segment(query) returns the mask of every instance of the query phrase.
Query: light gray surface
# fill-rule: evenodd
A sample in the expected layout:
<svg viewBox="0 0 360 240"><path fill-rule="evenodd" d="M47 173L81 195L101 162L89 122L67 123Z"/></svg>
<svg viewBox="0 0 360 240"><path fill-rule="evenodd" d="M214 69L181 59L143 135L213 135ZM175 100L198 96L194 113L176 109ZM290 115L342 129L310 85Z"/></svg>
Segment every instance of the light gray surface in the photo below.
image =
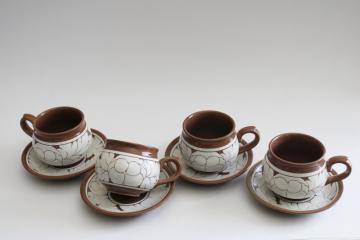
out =
<svg viewBox="0 0 360 240"><path fill-rule="evenodd" d="M0 0L0 70L1 144L2 164L0 178L1 199L0 239L89 239L102 237L116 239L245 239L252 237L262 239L301 239L311 237L353 237L360 237L359 218L359 191L360 173L358 169L360 125L360 1L127 1L6 1ZM31 139L20 130L19 119L24 112L37 114L44 109L58 105L70 105L82 108L91 127L99 129L109 137L158 146L163 154L167 144L180 133L182 120L191 112L203 109L217 109L232 115L239 126L256 125L262 133L261 143L254 151L255 161L260 160L265 153L269 140L278 133L293 131L309 133L319 138L327 147L327 158L336 154L347 154L355 166L352 176L344 182L345 190L342 198L332 209L316 215L301 217L285 216L265 209L256 203L245 187L244 176L225 185L214 187L201 187L179 182L176 191L166 204L144 216L127 220L107 218L92 212L82 202L79 193L80 179L66 182L48 182L38 180L25 172L20 163L21 151Z"/></svg>

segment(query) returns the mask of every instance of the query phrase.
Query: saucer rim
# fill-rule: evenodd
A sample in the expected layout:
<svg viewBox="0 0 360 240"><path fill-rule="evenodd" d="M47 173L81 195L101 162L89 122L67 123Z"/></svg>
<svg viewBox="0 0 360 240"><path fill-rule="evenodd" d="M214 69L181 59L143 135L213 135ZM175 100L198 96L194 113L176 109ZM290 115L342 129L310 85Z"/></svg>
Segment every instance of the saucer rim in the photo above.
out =
<svg viewBox="0 0 360 240"><path fill-rule="evenodd" d="M240 176L246 172L249 168L251 165L253 161L253 154L252 150L248 150L250 151L246 151L248 159L247 163L246 164L243 169L235 174L225 178L216 180L206 181L193 178L190 177L185 175L184 175L182 171L180 177L181 178L189 182L195 183L201 185L216 185L225 183L230 181ZM178 136L169 143L167 147L165 152L165 156L170 156L171 152L175 145L179 142L180 136ZM248 143L244 140L239 141L243 144L247 144ZM239 152L238 156L243 153Z"/></svg>
<svg viewBox="0 0 360 240"><path fill-rule="evenodd" d="M22 153L21 160L22 158L22 164L26 171L30 173L32 175L41 178L39 179L50 180L65 180L73 178L78 176L84 173L89 171L95 167L95 164L91 165L87 168L77 172L67 175L51 176L39 173L35 171L28 165L26 156L27 156L28 151L30 150L32 146L32 142L28 143L30 144L27 144ZM104 142L106 146L107 137L103 134L103 133L98 130L91 128L92 135L93 134L95 134L99 136Z"/></svg>
<svg viewBox="0 0 360 240"><path fill-rule="evenodd" d="M107 211L100 208L99 208L90 201L87 196L86 191L86 186L91 178L92 176L96 174L94 169L86 173L86 174L81 182L80 189L80 194L83 201L88 207L98 213L106 215L112 217L134 217L142 215L160 206L171 196L175 189L175 187L176 181L169 183L169 190L165 196L165 197L161 199L162 200L158 202L154 205L148 208L143 209L143 210L132 212L119 212ZM167 170L165 170L168 174L169 174Z"/></svg>
<svg viewBox="0 0 360 240"><path fill-rule="evenodd" d="M334 199L332 199L330 203L320 208L315 209L311 210L292 210L279 207L276 206L260 198L254 190L252 186L252 177L254 172L257 168L258 166L262 164L262 163L261 159L260 161L256 163L250 168L246 178L246 184L247 188L252 196L261 204L264 206L269 208L275 211L287 214L296 215L303 215L312 214L324 211L334 206L338 201L341 197L344 189L343 182L341 181L336 182L338 185L338 190ZM333 174L337 174L336 170L332 170L331 173Z"/></svg>

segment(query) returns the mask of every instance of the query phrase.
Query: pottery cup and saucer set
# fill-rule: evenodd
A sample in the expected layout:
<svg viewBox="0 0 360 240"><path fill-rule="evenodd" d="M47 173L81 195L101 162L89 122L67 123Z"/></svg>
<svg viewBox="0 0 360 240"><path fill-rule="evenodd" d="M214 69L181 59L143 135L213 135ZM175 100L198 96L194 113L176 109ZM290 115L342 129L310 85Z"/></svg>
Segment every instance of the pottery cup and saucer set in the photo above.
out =
<svg viewBox="0 0 360 240"><path fill-rule="evenodd" d="M263 205L277 211L292 214L305 214L319 212L329 208L341 197L343 190L342 180L351 174L351 164L345 156L337 156L324 160L325 148L320 141L308 135L297 133L288 133L277 136L270 143L265 158L251 167L253 159L252 149L261 141L259 131L253 126L244 127L236 131L235 121L225 113L210 110L196 112L188 116L183 122L181 134L168 144L164 158L159 158L157 148L141 144L106 138L101 132L88 126L82 111L73 107L56 107L44 111L37 116L25 113L19 123L24 132L32 138L32 142L27 145L22 154L22 163L25 169L34 176L48 180L65 180L84 174L80 188L80 193L83 200L90 208L101 214L118 217L128 217L141 215L158 207L168 199L175 190L175 182L179 177L194 184L207 185L223 184L240 176L250 168L246 178L246 183L250 193ZM347 169L339 175L331 168L336 163L344 164ZM247 143L242 137L247 134L253 135L253 140Z"/></svg>

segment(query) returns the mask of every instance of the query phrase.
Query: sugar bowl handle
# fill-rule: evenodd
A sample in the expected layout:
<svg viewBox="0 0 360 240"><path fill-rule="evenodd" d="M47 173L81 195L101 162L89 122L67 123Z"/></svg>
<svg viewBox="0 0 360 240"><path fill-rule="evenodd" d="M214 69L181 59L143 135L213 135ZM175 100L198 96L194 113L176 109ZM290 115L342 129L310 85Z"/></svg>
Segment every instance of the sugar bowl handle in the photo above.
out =
<svg viewBox="0 0 360 240"><path fill-rule="evenodd" d="M346 167L345 171L339 174L333 175L328 177L326 184L327 184L340 181L344 179L350 175L352 170L352 167L350 162L346 156L335 156L331 158L326 162L326 167L328 172L331 172L332 166L337 163L344 164Z"/></svg>
<svg viewBox="0 0 360 240"><path fill-rule="evenodd" d="M250 133L254 135L254 139L250 142L240 147L240 148L239 152L242 153L250 150L256 146L259 142L260 138L260 134L256 127L254 126L250 126L242 128L238 131L237 136L239 142L241 141L242 137L246 134Z"/></svg>
<svg viewBox="0 0 360 240"><path fill-rule="evenodd" d="M20 121L20 125L22 129L25 133L31 137L32 137L33 133L34 133L34 129L29 126L28 122L30 122L33 126L36 118L34 115L30 114L24 114Z"/></svg>
<svg viewBox="0 0 360 240"><path fill-rule="evenodd" d="M165 157L160 160L160 169L164 169L168 168L173 169L173 167L167 166L167 164L172 163L175 165L175 170L168 174L171 174L168 178L159 180L155 187L156 187L160 185L169 183L174 181L180 176L181 172L181 166L177 158L171 157Z"/></svg>

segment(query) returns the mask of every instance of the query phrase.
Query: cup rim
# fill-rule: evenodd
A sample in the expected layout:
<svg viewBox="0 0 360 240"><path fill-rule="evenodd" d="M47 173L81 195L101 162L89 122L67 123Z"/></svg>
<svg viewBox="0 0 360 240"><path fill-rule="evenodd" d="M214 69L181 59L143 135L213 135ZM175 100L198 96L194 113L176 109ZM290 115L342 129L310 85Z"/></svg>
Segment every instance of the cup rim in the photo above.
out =
<svg viewBox="0 0 360 240"><path fill-rule="evenodd" d="M36 135L43 136L47 136L51 137L52 136L65 135L72 132L77 129L82 125L85 123L85 119L84 114L80 109L74 107L66 106L59 106L57 107L50 108L46 110L45 110L39 114L37 116L34 123L34 129L36 133ZM81 118L80 122L75 126L71 128L64 131L51 133L52 132L46 132L39 129L37 125L38 121L38 119L40 119L50 112L51 112L59 110L63 110L64 109L69 109L75 111L79 113Z"/></svg>
<svg viewBox="0 0 360 240"><path fill-rule="evenodd" d="M322 161L326 151L324 144L321 141L314 137L310 135L302 133L294 132L289 132L287 133L283 133L278 135L271 139L271 140L268 145L269 152L276 158L276 160L286 165L299 166L303 166L301 167L317 164L321 161ZM277 155L273 150L273 144L274 144L276 140L287 136L299 136L308 138L314 140L321 148L322 152L321 156L317 159L316 160L304 163L298 163L289 161Z"/></svg>
<svg viewBox="0 0 360 240"><path fill-rule="evenodd" d="M106 146L105 144L104 150L110 150L116 152L123 152L127 153L132 154L143 157L148 157L152 158L157 159L158 156L157 156L159 149L155 147L145 145L131 142L114 139L107 139ZM150 154L144 154L144 152L140 151L130 151L120 150L117 148L113 146L108 146L112 144L116 144L117 146L122 145L126 145L135 148L139 148L145 151L146 150L148 150L148 152L146 152Z"/></svg>
<svg viewBox="0 0 360 240"><path fill-rule="evenodd" d="M224 140L232 136L235 130L235 122L232 117L225 113L219 111L213 110L203 110L199 111L192 113L186 117L182 125L184 133L193 139L200 141L213 142ZM232 127L230 131L225 135L220 137L214 138L204 138L198 137L190 133L186 127L186 124L189 120L190 119L196 115L205 114L207 113L216 113L224 116L228 118L230 121L232 125Z"/></svg>

